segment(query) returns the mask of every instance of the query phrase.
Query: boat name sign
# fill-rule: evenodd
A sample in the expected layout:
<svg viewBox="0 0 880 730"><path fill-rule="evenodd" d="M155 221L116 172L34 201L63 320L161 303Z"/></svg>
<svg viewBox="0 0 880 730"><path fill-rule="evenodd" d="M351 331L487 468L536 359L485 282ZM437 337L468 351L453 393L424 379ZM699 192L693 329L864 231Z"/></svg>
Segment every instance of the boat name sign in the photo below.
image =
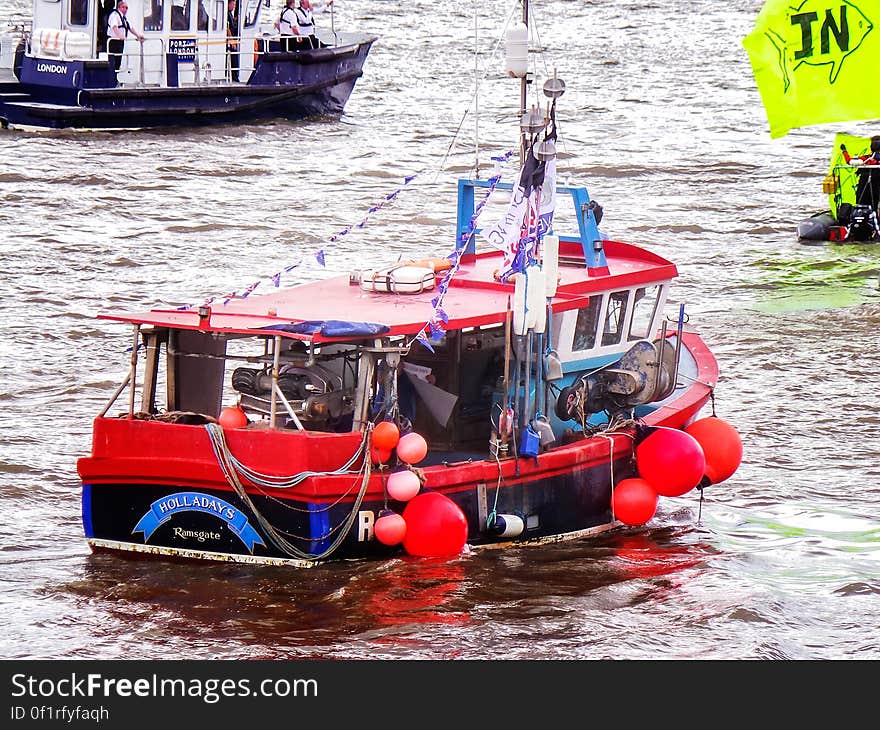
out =
<svg viewBox="0 0 880 730"><path fill-rule="evenodd" d="M145 541L149 539L155 530L178 512L194 511L212 514L224 520L235 535L236 534L252 553L255 544L265 545L261 537L249 523L247 516L232 505L221 499L203 494L191 492L180 492L160 498L152 503L148 512L144 514L131 532L143 532Z"/></svg>
<svg viewBox="0 0 880 730"><path fill-rule="evenodd" d="M36 67L38 72L57 74L63 75L68 73L69 66L55 63L48 63L40 62Z"/></svg>
<svg viewBox="0 0 880 730"><path fill-rule="evenodd" d="M195 62L197 53L197 38L169 38L169 52L177 55L178 62Z"/></svg>

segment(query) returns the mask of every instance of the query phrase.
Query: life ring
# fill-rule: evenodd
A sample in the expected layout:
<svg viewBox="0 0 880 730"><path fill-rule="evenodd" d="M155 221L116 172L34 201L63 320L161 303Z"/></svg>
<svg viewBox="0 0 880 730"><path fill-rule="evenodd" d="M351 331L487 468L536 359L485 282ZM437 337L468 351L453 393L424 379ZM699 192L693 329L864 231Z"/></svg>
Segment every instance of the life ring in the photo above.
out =
<svg viewBox="0 0 880 730"><path fill-rule="evenodd" d="M255 68L258 61L260 48L259 44L259 40L255 38L253 44L254 51L253 60L253 64Z"/></svg>

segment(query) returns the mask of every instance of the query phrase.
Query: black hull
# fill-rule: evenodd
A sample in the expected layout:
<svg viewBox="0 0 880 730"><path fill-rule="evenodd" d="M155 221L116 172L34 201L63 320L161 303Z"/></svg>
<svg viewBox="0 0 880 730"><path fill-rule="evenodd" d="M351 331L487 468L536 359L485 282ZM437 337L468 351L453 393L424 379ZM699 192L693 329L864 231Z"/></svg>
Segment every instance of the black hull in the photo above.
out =
<svg viewBox="0 0 880 730"><path fill-rule="evenodd" d="M92 549L129 551L174 557L251 562L318 563L336 535L332 528L343 523L354 506L350 499L329 507L250 494L259 514L255 514L233 491L183 486L173 487L138 484L84 485L82 502L84 530ZM599 464L581 465L568 471L525 482L504 484L496 499L496 489L481 483L440 491L454 501L464 513L468 523L468 542L471 546L551 541L582 536L616 526L610 511L611 483L610 463L606 460ZM384 500L365 499L358 508L358 519L328 559L383 559L402 554L401 546L385 546L372 536L372 522L385 506ZM522 534L513 538L498 536L486 528L486 512L494 507L498 514L532 515ZM630 456L614 461L615 479L636 476ZM280 547L261 523L262 519L297 547L295 554ZM157 517L159 502L180 507L168 516ZM400 512L406 505L392 500L388 506ZM211 510L197 506L211 504ZM232 508L224 511L221 502Z"/></svg>
<svg viewBox="0 0 880 730"><path fill-rule="evenodd" d="M877 243L877 236L868 229L857 229L843 225L828 210L814 215L800 222L797 227L798 240L804 242L860 243Z"/></svg>

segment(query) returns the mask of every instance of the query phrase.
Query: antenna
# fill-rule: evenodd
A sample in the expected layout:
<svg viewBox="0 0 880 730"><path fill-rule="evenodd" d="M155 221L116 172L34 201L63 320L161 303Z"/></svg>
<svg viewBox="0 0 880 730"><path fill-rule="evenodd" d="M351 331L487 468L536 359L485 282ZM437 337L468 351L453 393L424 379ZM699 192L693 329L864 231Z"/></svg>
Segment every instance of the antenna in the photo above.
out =
<svg viewBox="0 0 880 730"><path fill-rule="evenodd" d="M520 101L520 114L522 120L525 116L527 111L526 105L527 99L528 71L528 35L526 37L526 71L521 78ZM528 34L529 23L529 0L523 0L523 4L522 21ZM521 160L524 165L525 159L528 142L524 128L521 140Z"/></svg>
<svg viewBox="0 0 880 730"><path fill-rule="evenodd" d="M479 171L480 167L479 162L479 88L480 84L479 73L478 33L478 5L477 0L474 0L474 62L475 84L475 150L474 175L475 179L479 179Z"/></svg>

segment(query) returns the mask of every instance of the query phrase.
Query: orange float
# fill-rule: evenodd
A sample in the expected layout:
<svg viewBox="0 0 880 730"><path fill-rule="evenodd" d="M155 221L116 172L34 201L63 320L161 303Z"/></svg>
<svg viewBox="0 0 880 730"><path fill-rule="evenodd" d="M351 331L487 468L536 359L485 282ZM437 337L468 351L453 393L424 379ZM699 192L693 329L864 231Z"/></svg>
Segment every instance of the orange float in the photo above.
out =
<svg viewBox="0 0 880 730"><path fill-rule="evenodd" d="M225 429L232 429L241 428L247 426L249 422L247 415L240 406L233 406L223 408L218 419L219 424Z"/></svg>

